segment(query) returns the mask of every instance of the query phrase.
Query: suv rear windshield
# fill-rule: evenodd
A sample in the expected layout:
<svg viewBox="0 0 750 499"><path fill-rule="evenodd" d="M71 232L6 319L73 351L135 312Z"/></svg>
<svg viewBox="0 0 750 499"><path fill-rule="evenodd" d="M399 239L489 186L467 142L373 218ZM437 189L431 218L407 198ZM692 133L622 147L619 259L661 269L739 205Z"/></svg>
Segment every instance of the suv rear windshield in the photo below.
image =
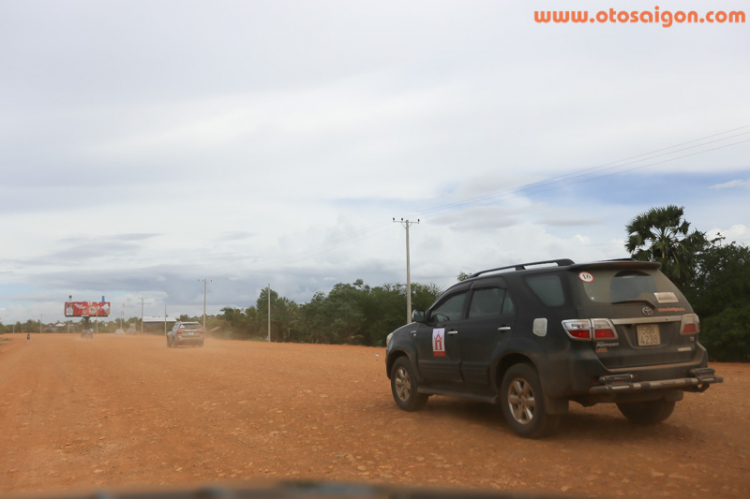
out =
<svg viewBox="0 0 750 499"><path fill-rule="evenodd" d="M645 269L594 269L580 272L573 279L579 283L583 291L582 295L595 305L606 305L638 301L647 301L654 305L659 305L679 302L683 297L674 284L660 271Z"/></svg>
<svg viewBox="0 0 750 499"><path fill-rule="evenodd" d="M201 325L198 323L184 323L180 325L179 329L196 330L201 329Z"/></svg>

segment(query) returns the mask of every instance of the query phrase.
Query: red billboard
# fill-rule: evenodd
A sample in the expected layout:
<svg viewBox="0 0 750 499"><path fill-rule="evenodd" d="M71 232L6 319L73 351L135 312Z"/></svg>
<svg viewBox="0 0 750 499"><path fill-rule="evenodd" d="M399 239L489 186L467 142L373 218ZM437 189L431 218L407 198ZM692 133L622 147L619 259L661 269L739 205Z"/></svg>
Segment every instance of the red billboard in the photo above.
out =
<svg viewBox="0 0 750 499"><path fill-rule="evenodd" d="M109 316L110 312L110 302L65 302L65 317L78 317L93 316L97 317L104 316Z"/></svg>

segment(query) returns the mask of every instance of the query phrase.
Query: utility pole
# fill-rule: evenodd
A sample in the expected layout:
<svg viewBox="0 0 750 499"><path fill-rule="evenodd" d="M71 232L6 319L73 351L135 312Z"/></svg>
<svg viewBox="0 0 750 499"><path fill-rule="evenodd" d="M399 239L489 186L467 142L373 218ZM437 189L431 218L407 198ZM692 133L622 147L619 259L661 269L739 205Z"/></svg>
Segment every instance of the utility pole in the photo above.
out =
<svg viewBox="0 0 750 499"><path fill-rule="evenodd" d="M271 343L271 312L270 283L268 283L267 290L267 297L268 319L268 336L267 341Z"/></svg>
<svg viewBox="0 0 750 499"><path fill-rule="evenodd" d="M421 223L419 219L415 222L406 220L402 218L398 221L396 221L394 216L393 221L395 223L400 223L406 228L406 261L407 283L406 295L407 301L407 324L412 322L411 312L412 314L411 305L411 291L410 268L410 254L409 231L410 225Z"/></svg>
<svg viewBox="0 0 750 499"><path fill-rule="evenodd" d="M164 327L164 331L165 337L167 334L167 306L165 303L165 314Z"/></svg>
<svg viewBox="0 0 750 499"><path fill-rule="evenodd" d="M142 303L141 318L140 333L143 334L143 327L144 309L144 299L143 297L139 297Z"/></svg>
<svg viewBox="0 0 750 499"><path fill-rule="evenodd" d="M204 293L203 314L203 324L204 332L207 328L206 319L206 304L207 286L207 282L212 280L210 279L199 279L200 282L201 280L204 284Z"/></svg>

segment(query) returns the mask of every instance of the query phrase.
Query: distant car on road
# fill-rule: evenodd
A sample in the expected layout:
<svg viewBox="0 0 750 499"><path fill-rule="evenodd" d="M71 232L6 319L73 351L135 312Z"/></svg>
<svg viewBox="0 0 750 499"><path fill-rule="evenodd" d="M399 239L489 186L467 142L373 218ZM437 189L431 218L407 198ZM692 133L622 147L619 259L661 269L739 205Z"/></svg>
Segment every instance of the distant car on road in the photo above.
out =
<svg viewBox="0 0 750 499"><path fill-rule="evenodd" d="M125 335L125 331L121 328L119 328L113 333L116 335Z"/></svg>
<svg viewBox="0 0 750 499"><path fill-rule="evenodd" d="M137 334L136 330L134 326L130 326L126 332L124 333L127 335L135 335Z"/></svg>
<svg viewBox="0 0 750 499"><path fill-rule="evenodd" d="M81 337L84 338L93 338L93 330L89 329L84 329L81 334Z"/></svg>
<svg viewBox="0 0 750 499"><path fill-rule="evenodd" d="M202 325L198 322L176 322L172 329L167 334L167 346L171 348L182 345L194 345L200 347L204 346L204 339L205 331Z"/></svg>

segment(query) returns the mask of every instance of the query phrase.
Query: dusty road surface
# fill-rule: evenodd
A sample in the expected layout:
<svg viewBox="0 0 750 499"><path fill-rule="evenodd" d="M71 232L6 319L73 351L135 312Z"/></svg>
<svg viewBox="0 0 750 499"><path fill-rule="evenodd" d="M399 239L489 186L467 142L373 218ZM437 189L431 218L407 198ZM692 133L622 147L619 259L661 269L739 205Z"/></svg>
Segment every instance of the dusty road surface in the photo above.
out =
<svg viewBox="0 0 750 499"><path fill-rule="evenodd" d="M0 494L7 495L171 485L188 486L218 482L241 486L249 481L313 480L396 484L435 487L462 487L571 496L632 497L747 497L750 483L750 365L713 364L726 381L702 394L687 394L670 419L659 427L643 428L629 424L611 404L584 409L574 403L557 436L540 442L516 438L492 406L433 396L424 411L410 414L400 411L393 402L384 369L384 349L358 347L207 340L204 348L167 349L164 337L95 335L91 340L72 335L33 334L28 343L24 335L0 335Z"/></svg>

